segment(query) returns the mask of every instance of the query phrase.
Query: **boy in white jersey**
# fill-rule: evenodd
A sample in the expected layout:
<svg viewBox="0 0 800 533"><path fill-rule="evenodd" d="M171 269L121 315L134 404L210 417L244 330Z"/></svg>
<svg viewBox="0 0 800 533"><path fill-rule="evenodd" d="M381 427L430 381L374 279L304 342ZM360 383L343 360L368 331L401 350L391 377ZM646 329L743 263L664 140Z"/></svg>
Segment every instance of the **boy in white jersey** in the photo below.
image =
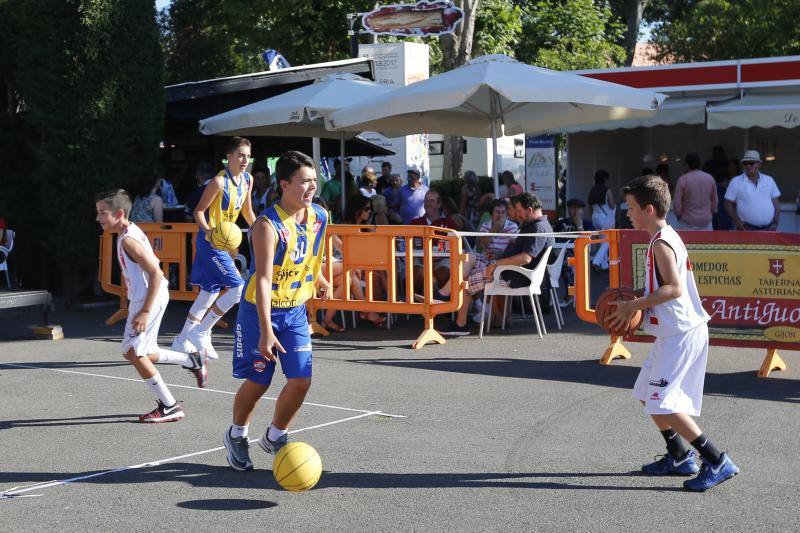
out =
<svg viewBox="0 0 800 533"><path fill-rule="evenodd" d="M726 453L720 452L691 417L700 415L708 349L708 322L710 318L703 308L692 272L687 250L678 233L666 223L665 218L671 201L667 183L657 176L649 175L634 179L621 190L628 204L627 214L635 229L646 230L651 239L647 252L644 297L629 301L612 302L616 307L610 318L611 326L619 326L629 321L637 310L644 312L644 329L656 338L634 386L633 395L644 404L646 414L650 415L665 439L668 453L661 458L642 467L643 472L653 475L690 475L700 472L697 476L684 482L683 486L688 490L702 492L738 474L739 470ZM688 440L702 458L702 468L695 464L695 452L686 445Z"/></svg>
<svg viewBox="0 0 800 533"><path fill-rule="evenodd" d="M98 194L95 198L97 214L96 220L105 231L119 232L116 251L122 274L127 287L127 295L130 302L122 346L122 352L157 397L157 408L139 417L140 422L152 423L177 421L184 417L182 402L176 401L156 369L154 363L180 364L195 375L199 387L205 387L207 378L205 357L195 353L187 354L159 348L157 344L158 330L169 299L167 283L147 237L140 228L128 220L132 202L127 192L120 188Z"/></svg>

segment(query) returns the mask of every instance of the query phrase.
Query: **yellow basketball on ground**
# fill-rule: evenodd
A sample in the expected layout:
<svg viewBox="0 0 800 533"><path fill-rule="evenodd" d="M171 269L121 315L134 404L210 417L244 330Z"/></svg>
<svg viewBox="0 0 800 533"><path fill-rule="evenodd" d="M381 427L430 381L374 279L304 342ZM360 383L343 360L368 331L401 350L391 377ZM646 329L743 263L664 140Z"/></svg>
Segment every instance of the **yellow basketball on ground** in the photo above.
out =
<svg viewBox="0 0 800 533"><path fill-rule="evenodd" d="M321 477L322 469L322 461L316 450L308 444L301 442L290 442L278 451L273 463L273 475L280 486L289 492L300 492L310 489L315 486Z"/></svg>
<svg viewBox="0 0 800 533"><path fill-rule="evenodd" d="M211 245L218 250L225 250L232 251L238 248L241 243L242 237L242 233L240 229L235 223L224 221L214 227L211 234Z"/></svg>

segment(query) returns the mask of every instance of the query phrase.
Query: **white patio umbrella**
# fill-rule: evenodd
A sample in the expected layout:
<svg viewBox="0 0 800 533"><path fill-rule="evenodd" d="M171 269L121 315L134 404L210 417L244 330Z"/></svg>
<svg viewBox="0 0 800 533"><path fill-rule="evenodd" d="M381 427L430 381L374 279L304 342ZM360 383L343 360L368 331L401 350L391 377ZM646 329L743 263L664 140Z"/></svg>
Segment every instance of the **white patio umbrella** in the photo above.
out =
<svg viewBox="0 0 800 533"><path fill-rule="evenodd" d="M326 76L309 85L199 121L199 131L206 135L240 135L294 137L315 137L314 148L317 153L319 146L318 138L339 138L341 160L344 160L344 139L355 136L355 132L340 131L333 132L326 129L322 119L323 114L360 102L376 95L385 93L391 90L385 86L372 82L354 74L338 73ZM345 192L344 163L340 167L342 214L345 208ZM318 164L320 154L314 153L314 161Z"/></svg>
<svg viewBox="0 0 800 533"><path fill-rule="evenodd" d="M566 126L651 115L667 96L648 90L637 89L573 74L553 71L528 65L503 55L489 55L474 59L464 66L369 99L325 115L326 125L331 130L391 131L397 133L426 133L492 138L495 194L498 190L497 134L542 133Z"/></svg>

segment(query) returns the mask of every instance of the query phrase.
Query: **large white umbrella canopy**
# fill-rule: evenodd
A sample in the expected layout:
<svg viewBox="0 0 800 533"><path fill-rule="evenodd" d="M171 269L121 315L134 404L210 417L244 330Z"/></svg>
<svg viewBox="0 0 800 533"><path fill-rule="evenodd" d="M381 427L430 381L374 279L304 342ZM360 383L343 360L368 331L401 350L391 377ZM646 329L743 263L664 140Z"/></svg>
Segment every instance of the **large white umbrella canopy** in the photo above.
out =
<svg viewBox="0 0 800 533"><path fill-rule="evenodd" d="M503 55L489 55L474 59L464 66L326 114L326 126L332 130L413 133L423 132L451 135L491 138L495 141L494 156L495 181L497 177L496 137L500 134L542 133L573 125L648 116L656 111L666 96L649 90L638 89L568 73L554 71L525 64Z"/></svg>
<svg viewBox="0 0 800 533"><path fill-rule="evenodd" d="M340 139L341 157L344 158L344 139L355 136L355 132L331 132L325 128L322 115L390 91L386 86L372 82L354 74L338 73L326 76L309 85L288 92L204 119L199 122L199 131L206 135L226 135L336 138ZM344 214L346 190L344 175L344 165L340 165L341 171L341 207ZM316 165L320 154L314 154Z"/></svg>
<svg viewBox="0 0 800 533"><path fill-rule="evenodd" d="M386 86L372 82L354 74L338 73L326 76L309 85L257 102L201 120L199 124L200 132L206 135L233 135L338 138L344 133L347 138L354 136L354 132L333 132L326 129L321 119L322 115L360 102L374 96L391 91Z"/></svg>

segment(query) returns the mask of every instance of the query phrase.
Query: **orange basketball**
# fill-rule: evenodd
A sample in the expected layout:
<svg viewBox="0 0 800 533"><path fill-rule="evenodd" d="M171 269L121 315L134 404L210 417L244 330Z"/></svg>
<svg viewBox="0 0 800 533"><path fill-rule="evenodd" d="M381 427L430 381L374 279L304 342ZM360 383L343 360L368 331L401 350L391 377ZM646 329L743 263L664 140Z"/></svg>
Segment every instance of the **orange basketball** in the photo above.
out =
<svg viewBox="0 0 800 533"><path fill-rule="evenodd" d="M638 297L632 289L623 287L611 288L602 293L595 305L595 311L598 324L606 330L610 334L614 336L624 336L638 329L643 317L642 312L638 310L627 325L614 330L610 329L606 322L607 318L613 311L613 307L610 302L621 300L632 300Z"/></svg>

